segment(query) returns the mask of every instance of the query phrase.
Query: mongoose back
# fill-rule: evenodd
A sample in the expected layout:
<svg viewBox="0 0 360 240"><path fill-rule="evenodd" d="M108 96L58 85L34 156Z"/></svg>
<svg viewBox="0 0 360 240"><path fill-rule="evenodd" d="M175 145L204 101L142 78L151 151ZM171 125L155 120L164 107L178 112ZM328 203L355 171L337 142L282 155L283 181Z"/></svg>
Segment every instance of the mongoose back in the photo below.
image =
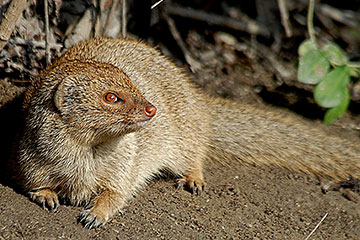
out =
<svg viewBox="0 0 360 240"><path fill-rule="evenodd" d="M123 208L127 200L163 169L179 176L178 185L187 187L193 192L199 194L204 186L202 166L207 158L215 156L220 160L229 157L236 157L241 162L274 165L308 173L340 179L350 176L360 177L360 141L354 143L328 134L319 126L315 127L298 117L270 108L261 108L207 96L195 87L184 73L155 49L136 40L99 38L88 40L73 47L43 71L26 92L24 105L26 116L26 121L14 167L17 171L15 177L24 191L29 193L30 198L44 207L55 210L59 205L59 197L68 200L71 204L88 206L80 214L79 219L87 228L98 227L106 223L111 216Z"/></svg>

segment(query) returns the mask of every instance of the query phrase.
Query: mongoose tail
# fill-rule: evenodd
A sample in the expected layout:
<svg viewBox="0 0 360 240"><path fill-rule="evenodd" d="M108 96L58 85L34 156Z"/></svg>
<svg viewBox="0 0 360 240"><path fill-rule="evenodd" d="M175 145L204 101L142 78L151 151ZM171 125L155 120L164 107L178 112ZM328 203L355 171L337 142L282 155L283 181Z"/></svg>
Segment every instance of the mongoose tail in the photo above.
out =
<svg viewBox="0 0 360 240"><path fill-rule="evenodd" d="M336 180L346 179L350 176L360 178L360 141L352 142L333 134L329 134L320 124L309 123L300 117L272 108L263 108L250 105L240 104L220 99L214 99L209 102L212 107L212 122L213 126L212 147L217 155L221 153L226 155L230 154L247 163L256 164L273 165L321 177L330 177Z"/></svg>

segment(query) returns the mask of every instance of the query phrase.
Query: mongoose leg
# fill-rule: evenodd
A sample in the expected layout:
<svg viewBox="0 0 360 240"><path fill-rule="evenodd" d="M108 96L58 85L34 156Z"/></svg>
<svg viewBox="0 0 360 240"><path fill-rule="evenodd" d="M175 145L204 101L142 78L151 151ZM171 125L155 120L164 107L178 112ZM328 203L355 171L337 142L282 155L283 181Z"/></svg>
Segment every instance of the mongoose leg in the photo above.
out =
<svg viewBox="0 0 360 240"><path fill-rule="evenodd" d="M181 178L177 181L178 185L178 189L184 187L186 187L192 194L197 193L195 194L200 195L203 190L204 192L205 184L203 177L202 171L200 168L190 171L188 174Z"/></svg>
<svg viewBox="0 0 360 240"><path fill-rule="evenodd" d="M105 190L98 196L93 200L93 204L91 208L84 210L80 212L79 221L87 228L91 229L97 227L101 227L107 222L110 217L120 209L121 209L125 201L121 194L119 193L108 190Z"/></svg>
<svg viewBox="0 0 360 240"><path fill-rule="evenodd" d="M59 203L58 196L56 192L47 188L43 188L45 189L38 189L30 191L29 194L31 200L39 204L43 209L47 209L51 211L56 211L60 204Z"/></svg>

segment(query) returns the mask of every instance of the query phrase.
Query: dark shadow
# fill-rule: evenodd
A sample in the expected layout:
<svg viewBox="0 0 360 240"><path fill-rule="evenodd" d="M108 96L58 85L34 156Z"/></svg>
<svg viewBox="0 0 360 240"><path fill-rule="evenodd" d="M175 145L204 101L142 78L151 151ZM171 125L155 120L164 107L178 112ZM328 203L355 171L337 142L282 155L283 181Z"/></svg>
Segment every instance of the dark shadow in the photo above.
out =
<svg viewBox="0 0 360 240"><path fill-rule="evenodd" d="M22 114L21 108L23 98L23 94L22 96L16 98L2 107L0 109L0 144L1 148L0 167L0 184L7 186L13 187L15 183L11 182L9 164L10 159L14 154L17 144L17 137L23 125L24 121Z"/></svg>
<svg viewBox="0 0 360 240"><path fill-rule="evenodd" d="M316 104L314 100L313 94L309 91L295 87L283 85L273 90L269 91L263 86L258 94L266 103L279 107L285 108L290 110L309 119L314 119L322 120L326 111L326 108L323 108ZM360 102L356 101L351 101L348 108L348 112L349 112L354 116L360 115Z"/></svg>
<svg viewBox="0 0 360 240"><path fill-rule="evenodd" d="M309 119L323 119L325 110L319 106L314 102L312 93L305 90L290 86L283 85L269 92L266 88L263 88L258 95L266 102L273 105L280 107L286 108Z"/></svg>

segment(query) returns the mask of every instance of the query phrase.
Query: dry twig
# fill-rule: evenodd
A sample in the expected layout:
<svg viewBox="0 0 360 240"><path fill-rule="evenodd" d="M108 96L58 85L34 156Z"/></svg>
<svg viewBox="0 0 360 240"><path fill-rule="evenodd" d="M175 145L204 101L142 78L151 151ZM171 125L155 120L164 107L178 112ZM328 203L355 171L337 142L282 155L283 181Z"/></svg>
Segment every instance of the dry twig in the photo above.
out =
<svg viewBox="0 0 360 240"><path fill-rule="evenodd" d="M271 67L274 69L274 73L282 80L286 82L296 79L296 71L294 67L289 67L289 65L284 65L279 59L275 53L265 46L259 43L257 43L250 46L255 47L256 53L269 62Z"/></svg>
<svg viewBox="0 0 360 240"><path fill-rule="evenodd" d="M320 221L311 232L305 239L306 240L308 240L311 236L318 228L323 221L324 221L328 214L327 212Z"/></svg>
<svg viewBox="0 0 360 240"><path fill-rule="evenodd" d="M48 66L51 62L51 54L49 44L49 24L48 7L48 0L44 0L44 5L45 23L45 51L46 63Z"/></svg>
<svg viewBox="0 0 360 240"><path fill-rule="evenodd" d="M184 55L186 61L189 65L192 71L194 72L201 68L201 63L196 60L192 55L190 51L187 49L185 44L176 28L174 21L167 15L165 15L165 18L168 24L170 31Z"/></svg>
<svg viewBox="0 0 360 240"><path fill-rule="evenodd" d="M210 14L205 12L189 8L186 8L178 6L172 6L170 5L166 7L166 12L171 15L175 15L183 17L197 20L206 22L211 25L216 25L225 27L230 28L236 30L248 32L250 34L260 35L265 36L269 36L270 34L268 30L260 25L254 22L250 23L246 23L230 17L226 17L214 14Z"/></svg>
<svg viewBox="0 0 360 240"><path fill-rule="evenodd" d="M153 9L163 2L165 0L159 0L158 2L154 3L151 7L151 9Z"/></svg>
<svg viewBox="0 0 360 240"><path fill-rule="evenodd" d="M127 11L126 0L122 0L122 37L126 37L127 33L127 18L126 13Z"/></svg>
<svg viewBox="0 0 360 240"><path fill-rule="evenodd" d="M113 0L112 3L112 4L106 19L105 26L104 26L102 35L104 36L106 33L109 27L111 19L115 10L119 0Z"/></svg>
<svg viewBox="0 0 360 240"><path fill-rule="evenodd" d="M0 27L0 50L4 49L3 48L7 43L15 27L15 25L22 13L25 8L27 0L13 0L10 4L7 10L2 19L2 21Z"/></svg>
<svg viewBox="0 0 360 240"><path fill-rule="evenodd" d="M322 4L316 9L323 14L339 22L351 27L358 28L359 28L359 23L355 18L355 13L351 11L342 11L326 4Z"/></svg>
<svg viewBox="0 0 360 240"><path fill-rule="evenodd" d="M287 37L291 37L292 35L292 31L290 27L288 11L286 5L286 1L284 0L278 0L278 4L281 15L282 26L283 24L285 31Z"/></svg>
<svg viewBox="0 0 360 240"><path fill-rule="evenodd" d="M354 11L348 10L341 10L320 2L317 2L315 8L316 12L318 12L332 19L344 24L345 25L350 26L355 28L359 28L359 26L358 22L360 18L360 14ZM309 0L300 0L301 4L308 6L307 5L309 4Z"/></svg>
<svg viewBox="0 0 360 240"><path fill-rule="evenodd" d="M15 37L14 40L16 44L23 45L30 45L36 48L41 48L45 49L46 48L46 44L47 43L34 40L24 40L24 39L19 37ZM54 43L49 43L48 45L50 49L56 49L58 51L63 48L63 46L62 44Z"/></svg>

